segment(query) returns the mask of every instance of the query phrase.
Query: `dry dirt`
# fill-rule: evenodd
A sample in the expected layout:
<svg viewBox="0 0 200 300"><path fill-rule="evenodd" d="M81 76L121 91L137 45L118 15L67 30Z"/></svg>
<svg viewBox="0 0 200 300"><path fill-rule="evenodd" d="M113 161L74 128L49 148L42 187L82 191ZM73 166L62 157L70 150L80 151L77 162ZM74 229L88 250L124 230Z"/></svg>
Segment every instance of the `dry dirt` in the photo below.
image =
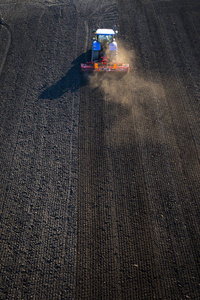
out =
<svg viewBox="0 0 200 300"><path fill-rule="evenodd" d="M0 4L0 143L1 167L0 171L1 245L1 268L0 299L92 299L117 299L200 299L200 165L200 109L199 105L200 95L200 4L193 0L101 0L39 0L2 0ZM119 26L120 58L131 65L131 73L123 77L92 76L86 81L80 71L80 63L90 59L91 33L93 28L112 28L114 24Z"/></svg>

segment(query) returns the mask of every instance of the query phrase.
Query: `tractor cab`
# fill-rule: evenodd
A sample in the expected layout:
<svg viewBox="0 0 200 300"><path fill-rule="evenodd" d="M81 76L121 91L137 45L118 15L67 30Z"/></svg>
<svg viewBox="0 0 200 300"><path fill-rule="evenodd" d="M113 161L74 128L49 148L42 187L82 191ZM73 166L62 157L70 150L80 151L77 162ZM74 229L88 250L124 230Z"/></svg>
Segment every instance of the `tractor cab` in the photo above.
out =
<svg viewBox="0 0 200 300"><path fill-rule="evenodd" d="M107 44L112 43L114 37L116 33L114 30L110 29L98 29L96 32L97 41L102 44Z"/></svg>

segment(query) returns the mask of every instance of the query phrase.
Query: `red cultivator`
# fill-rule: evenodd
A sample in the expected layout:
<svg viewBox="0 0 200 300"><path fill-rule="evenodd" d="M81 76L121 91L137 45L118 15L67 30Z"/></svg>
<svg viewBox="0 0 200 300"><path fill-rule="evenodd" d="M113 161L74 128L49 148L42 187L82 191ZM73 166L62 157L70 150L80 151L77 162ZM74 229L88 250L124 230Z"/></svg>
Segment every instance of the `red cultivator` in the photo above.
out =
<svg viewBox="0 0 200 300"><path fill-rule="evenodd" d="M129 64L124 64L119 62L109 63L107 58L105 56L101 61L97 62L94 62L92 61L85 64L82 63L81 66L81 71L86 72L123 72L128 73L129 71Z"/></svg>

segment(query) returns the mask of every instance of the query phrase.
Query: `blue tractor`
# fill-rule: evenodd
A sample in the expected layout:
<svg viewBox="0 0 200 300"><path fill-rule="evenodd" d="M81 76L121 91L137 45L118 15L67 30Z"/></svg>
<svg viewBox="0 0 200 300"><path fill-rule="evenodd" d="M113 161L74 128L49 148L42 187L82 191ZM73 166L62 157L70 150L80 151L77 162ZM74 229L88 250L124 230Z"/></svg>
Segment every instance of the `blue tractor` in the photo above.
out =
<svg viewBox="0 0 200 300"><path fill-rule="evenodd" d="M125 64L118 61L117 58L117 43L115 40L115 35L119 32L112 29L99 29L93 31L94 35L93 37L91 61L86 63L87 64L81 64L81 70L85 72L85 71L94 72L105 72L109 71L116 72L129 72L129 64Z"/></svg>

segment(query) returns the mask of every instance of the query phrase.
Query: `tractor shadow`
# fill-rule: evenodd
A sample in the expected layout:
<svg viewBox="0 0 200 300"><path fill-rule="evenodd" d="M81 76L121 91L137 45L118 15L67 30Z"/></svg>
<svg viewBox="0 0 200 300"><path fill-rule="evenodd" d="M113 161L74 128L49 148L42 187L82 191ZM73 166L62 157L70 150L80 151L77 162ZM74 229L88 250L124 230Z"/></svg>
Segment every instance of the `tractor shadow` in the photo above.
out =
<svg viewBox="0 0 200 300"><path fill-rule="evenodd" d="M51 86L47 88L39 95L39 99L55 99L59 98L63 95L68 92L72 92L72 93L76 91L82 86L86 84L87 84L87 82L82 75L81 68L81 63L86 63L90 58L91 51L89 49L87 52L82 54L73 61L72 64L73 65L71 68L64 77L63 77L57 82Z"/></svg>

